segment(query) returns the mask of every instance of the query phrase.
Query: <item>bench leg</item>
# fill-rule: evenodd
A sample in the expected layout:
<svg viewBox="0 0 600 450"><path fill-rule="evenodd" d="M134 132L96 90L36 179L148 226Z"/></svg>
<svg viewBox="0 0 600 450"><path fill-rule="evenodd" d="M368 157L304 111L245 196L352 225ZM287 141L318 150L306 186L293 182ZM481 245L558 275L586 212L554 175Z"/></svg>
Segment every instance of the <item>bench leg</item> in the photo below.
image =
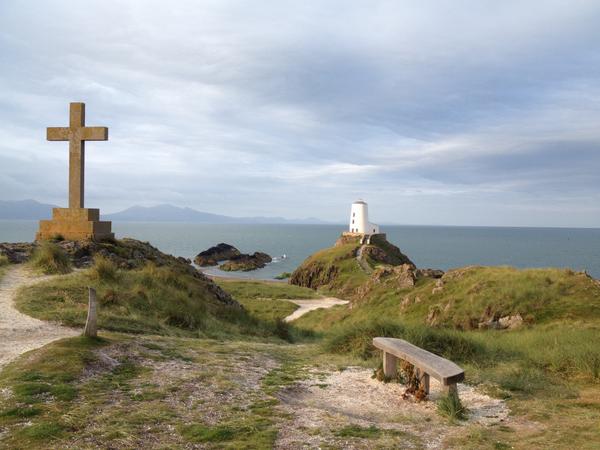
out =
<svg viewBox="0 0 600 450"><path fill-rule="evenodd" d="M446 385L443 386L443 391L446 395L450 395L453 393L454 393L458 394L457 385L455 382L454 384Z"/></svg>
<svg viewBox="0 0 600 450"><path fill-rule="evenodd" d="M421 379L420 378L421 385L423 388L423 390L426 395L429 395L430 389L430 376L428 375L429 374L423 373Z"/></svg>
<svg viewBox="0 0 600 450"><path fill-rule="evenodd" d="M383 369L385 377L395 377L397 373L397 362L398 358L391 354L384 351L383 354Z"/></svg>

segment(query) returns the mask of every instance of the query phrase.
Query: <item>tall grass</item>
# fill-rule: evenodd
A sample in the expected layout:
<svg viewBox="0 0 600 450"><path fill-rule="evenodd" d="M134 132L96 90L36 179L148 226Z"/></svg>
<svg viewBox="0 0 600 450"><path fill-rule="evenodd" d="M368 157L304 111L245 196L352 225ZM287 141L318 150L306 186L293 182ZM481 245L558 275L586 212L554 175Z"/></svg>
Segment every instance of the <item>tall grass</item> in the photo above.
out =
<svg viewBox="0 0 600 450"><path fill-rule="evenodd" d="M467 417L467 410L462 404L458 395L456 391L451 391L449 394L439 399L437 405L437 410L439 414L450 419L451 422L454 422L458 420L465 420Z"/></svg>
<svg viewBox="0 0 600 450"><path fill-rule="evenodd" d="M0 254L0 267L6 266L10 263L7 256L2 254Z"/></svg>
<svg viewBox="0 0 600 450"><path fill-rule="evenodd" d="M479 342L492 352L504 351L518 356L519 360L538 370L554 374L564 378L581 377L600 382L600 328L593 326L562 323L549 326L541 326L515 332L469 333L471 338Z"/></svg>
<svg viewBox="0 0 600 450"><path fill-rule="evenodd" d="M71 263L66 253L57 245L47 241L43 241L34 251L30 259L29 264L36 270L46 274L64 274L68 273L72 270Z"/></svg>
<svg viewBox="0 0 600 450"><path fill-rule="evenodd" d="M359 324L349 324L333 327L326 337L324 344L327 351L334 353L349 353L364 359L368 359L379 353L372 344L372 338L379 336L401 338L427 350L450 359L461 361L467 361L477 358L482 360L485 356L485 348L479 343L468 338L459 332L454 330L437 329L424 326L403 324L395 321L379 321L375 320Z"/></svg>
<svg viewBox="0 0 600 450"><path fill-rule="evenodd" d="M102 282L111 282L116 281L119 274L118 269L114 262L107 258L99 254L94 257L94 265L90 268L89 273L90 278L95 279Z"/></svg>

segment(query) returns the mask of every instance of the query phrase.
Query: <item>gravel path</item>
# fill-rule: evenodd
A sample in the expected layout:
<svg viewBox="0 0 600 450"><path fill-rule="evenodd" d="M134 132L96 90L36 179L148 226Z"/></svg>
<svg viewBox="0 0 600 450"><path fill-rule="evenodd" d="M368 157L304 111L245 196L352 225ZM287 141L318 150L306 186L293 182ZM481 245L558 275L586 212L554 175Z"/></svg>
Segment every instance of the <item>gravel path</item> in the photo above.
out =
<svg viewBox="0 0 600 450"><path fill-rule="evenodd" d="M441 385L432 377L430 400L418 403L403 399L404 385L397 383L383 383L372 379L372 370L356 367L350 367L340 371L322 372L314 370L311 376L284 389L278 395L286 422L281 426L275 447L280 449L299 448L342 448L346 449L383 448L415 448L436 449L443 448L443 441L448 437L462 432L461 428L470 424L477 424L484 427L510 423L509 410L505 402L480 393L473 386L458 384L458 390L462 403L469 409L468 420L457 426L452 426L436 412L436 402L442 395ZM365 428L374 427L382 431L380 437L374 436L367 442L361 439L350 440L335 433L350 424Z"/></svg>
<svg viewBox="0 0 600 450"><path fill-rule="evenodd" d="M0 281L0 369L23 353L43 346L55 340L80 334L80 331L32 318L19 312L14 306L14 299L18 290L22 287L31 285L48 279L50 276L37 276L21 264L10 269Z"/></svg>
<svg viewBox="0 0 600 450"><path fill-rule="evenodd" d="M283 319L286 322L290 322L297 319L307 313L314 310L322 308L330 308L337 305L344 305L350 303L347 301L332 297L326 297L328 298L314 299L304 299L288 300L291 302L301 306L291 314Z"/></svg>

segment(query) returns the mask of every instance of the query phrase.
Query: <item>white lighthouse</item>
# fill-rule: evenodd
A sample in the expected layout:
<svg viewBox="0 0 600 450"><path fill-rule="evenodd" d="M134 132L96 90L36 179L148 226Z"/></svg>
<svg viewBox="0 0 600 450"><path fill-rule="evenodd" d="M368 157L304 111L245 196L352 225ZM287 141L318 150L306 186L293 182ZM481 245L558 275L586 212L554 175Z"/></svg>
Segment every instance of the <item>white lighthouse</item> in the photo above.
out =
<svg viewBox="0 0 600 450"><path fill-rule="evenodd" d="M358 200L353 203L351 207L351 211L349 229L350 233L371 234L379 234L379 226L369 222L368 213L368 207L367 203L361 200Z"/></svg>

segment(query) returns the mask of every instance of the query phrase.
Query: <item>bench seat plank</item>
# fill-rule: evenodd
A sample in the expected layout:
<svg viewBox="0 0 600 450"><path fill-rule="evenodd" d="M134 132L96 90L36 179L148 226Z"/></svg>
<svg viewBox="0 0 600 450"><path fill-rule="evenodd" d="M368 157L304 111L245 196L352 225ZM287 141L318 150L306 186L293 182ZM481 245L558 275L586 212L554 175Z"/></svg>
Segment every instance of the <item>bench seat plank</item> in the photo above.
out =
<svg viewBox="0 0 600 450"><path fill-rule="evenodd" d="M464 370L454 363L448 360L416 346L404 340L395 338L376 337L372 340L374 346L401 359L406 361L438 380L443 385L448 386L464 380Z"/></svg>

